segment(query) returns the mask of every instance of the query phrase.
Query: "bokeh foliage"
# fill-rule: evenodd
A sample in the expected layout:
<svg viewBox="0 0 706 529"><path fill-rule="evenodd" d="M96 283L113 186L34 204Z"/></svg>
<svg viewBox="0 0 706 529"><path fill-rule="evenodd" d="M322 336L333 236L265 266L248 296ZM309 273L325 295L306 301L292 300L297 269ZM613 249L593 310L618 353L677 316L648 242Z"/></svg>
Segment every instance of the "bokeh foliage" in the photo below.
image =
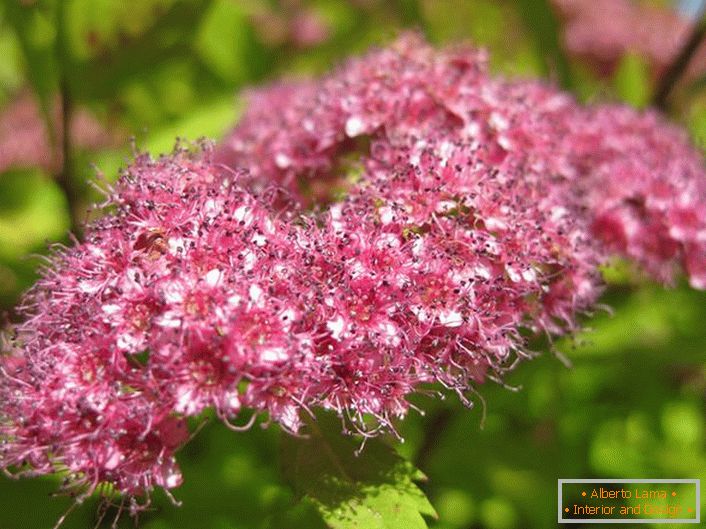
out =
<svg viewBox="0 0 706 529"><path fill-rule="evenodd" d="M47 253L47 242L67 242L71 215L60 173L66 169L81 212L99 197L86 183L99 171L110 181L130 158L129 136L134 136L138 147L156 153L169 151L176 137L218 139L235 121L244 104L243 88L283 76L297 76L325 71L343 57L392 38L401 28L416 28L437 44L464 39L490 48L493 69L504 74L545 76L575 91L579 99L612 98L640 107L647 105L654 86L642 57L626 53L612 77L600 78L580 61L567 57L561 45L560 24L543 0L436 0L140 0L3 0L0 4L0 109L8 107L20 93L31 92L49 133L39 137L55 155L60 149L60 125L53 113L58 98L67 98L72 108L90 113L114 139L105 147L88 149L70 145L70 163L48 168L39 164L9 168L0 175L0 309L10 320L20 292L33 283L40 260L32 255ZM401 455L417 463L429 479L422 484L440 518L427 518L429 525L441 529L500 529L552 527L555 522L557 477L706 478L706 295L681 286L666 291L629 270L611 270L605 300L615 313L600 313L587 324L593 329L554 345L573 363L570 369L549 351L518 369L506 381L515 390L489 383L478 388L477 407L469 412L452 397L444 401L419 399L428 416L411 415L400 427L406 443L392 443ZM184 505L177 508L158 492L152 509L141 515L140 526L149 529L315 528L324 526L311 503L297 501L297 485L277 461L291 442L272 427L235 435L211 420L180 455L186 482L175 494ZM52 479L14 481L0 479L0 529L50 528L71 502L66 498L50 498L58 483ZM697 142L706 137L706 93L698 82L676 94L672 117L689 128ZM312 10L328 27L328 37L316 45L302 45L270 31L300 10ZM66 520L66 529L90 528L97 524L97 503L89 502ZM110 508L100 526L109 528L117 509ZM130 527L133 521L123 518L119 526Z"/></svg>

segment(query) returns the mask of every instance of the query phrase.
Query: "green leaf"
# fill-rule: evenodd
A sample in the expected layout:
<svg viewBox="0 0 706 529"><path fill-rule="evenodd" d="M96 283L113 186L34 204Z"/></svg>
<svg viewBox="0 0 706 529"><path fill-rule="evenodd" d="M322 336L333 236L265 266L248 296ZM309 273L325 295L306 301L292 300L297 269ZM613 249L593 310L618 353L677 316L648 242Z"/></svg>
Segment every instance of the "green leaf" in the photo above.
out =
<svg viewBox="0 0 706 529"><path fill-rule="evenodd" d="M706 75L700 75L695 79L688 84L686 88L687 95L692 98L698 96L706 87Z"/></svg>
<svg viewBox="0 0 706 529"><path fill-rule="evenodd" d="M236 2L221 0L213 3L204 16L195 39L195 48L201 58L216 74L229 83L241 83L246 80L252 75L251 64L255 58L254 39L246 10Z"/></svg>
<svg viewBox="0 0 706 529"><path fill-rule="evenodd" d="M358 445L354 439L341 433L340 423L328 416L319 416L315 422L310 422L311 431L308 439L290 437L283 441L285 475L292 483L297 494L313 504L329 527L333 529L390 529L403 527L407 529L427 529L423 515L436 517L436 512L415 482L424 479L424 475L395 453L393 449L380 440L368 440L360 455L355 455Z"/></svg>
<svg viewBox="0 0 706 529"><path fill-rule="evenodd" d="M68 227L65 198L56 183L37 170L15 171L0 174L0 260L17 260L27 253L41 248L45 241L58 239L64 236Z"/></svg>
<svg viewBox="0 0 706 529"><path fill-rule="evenodd" d="M102 100L113 97L121 90L155 71L160 65L175 60L183 60L191 55L189 48L201 20L210 4L210 0L195 0L191 2L177 2L165 9L152 25L135 35L126 35L117 49L107 49L97 56L75 62L71 67L72 92L77 99L84 101Z"/></svg>
<svg viewBox="0 0 706 529"><path fill-rule="evenodd" d="M139 146L155 155L170 152L173 148L177 137L193 141L201 137L213 139L219 139L235 124L243 105L242 100L231 97L227 97L214 100L202 106L188 114L182 119L154 131Z"/></svg>
<svg viewBox="0 0 706 529"><path fill-rule="evenodd" d="M24 81L22 67L22 55L18 40L12 31L7 31L4 18L0 12L0 57L4 57L0 64L0 106L4 106L11 97L22 85Z"/></svg>
<svg viewBox="0 0 706 529"><path fill-rule="evenodd" d="M572 88L573 84L570 66L561 44L560 39L559 23L549 0L518 0L517 5L528 29L534 39L538 56L542 59L546 75L556 75L559 85L566 89Z"/></svg>
<svg viewBox="0 0 706 529"><path fill-rule="evenodd" d="M426 35L429 29L425 27L425 22L423 9L419 0L397 0L396 5L401 19L404 25L410 27L419 27Z"/></svg>
<svg viewBox="0 0 706 529"><path fill-rule="evenodd" d="M30 286L36 279L35 270L36 260L28 260L27 254L45 251L47 241L62 240L68 229L68 218L65 197L56 183L38 170L33 170L16 170L0 174L0 312L14 305L20 292ZM0 526L5 527L1 520Z"/></svg>
<svg viewBox="0 0 706 529"><path fill-rule="evenodd" d="M26 67L26 75L39 101L41 110L51 133L51 103L50 98L58 80L58 70L55 47L56 35L56 7L54 1L46 1L33 3L13 2L4 3L6 20L15 33Z"/></svg>
<svg viewBox="0 0 706 529"><path fill-rule="evenodd" d="M622 57L614 77L614 83L616 92L620 99L633 106L638 108L642 108L648 105L651 94L651 88L649 67L645 60L638 55L633 53L628 53Z"/></svg>

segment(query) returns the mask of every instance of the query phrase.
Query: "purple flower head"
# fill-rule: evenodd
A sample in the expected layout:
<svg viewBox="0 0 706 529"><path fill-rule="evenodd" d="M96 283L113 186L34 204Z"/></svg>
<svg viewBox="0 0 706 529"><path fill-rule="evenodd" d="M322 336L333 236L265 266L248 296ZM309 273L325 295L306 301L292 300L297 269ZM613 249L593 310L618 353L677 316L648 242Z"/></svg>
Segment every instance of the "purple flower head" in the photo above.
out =
<svg viewBox="0 0 706 529"><path fill-rule="evenodd" d="M408 395L425 383L436 383L463 396L473 384L497 377L527 355L526 332L560 334L576 330L576 316L592 305L601 289L597 266L615 252L634 258L666 280L682 262L695 286L704 287L704 176L701 159L681 135L654 115L613 107L580 108L569 96L541 83L509 81L488 76L482 53L459 49L436 52L415 37L405 37L389 48L350 62L321 80L270 88L254 94L250 111L216 152L179 150L157 160L140 154L109 193L107 216L87 227L85 242L58 251L22 305L26 316L1 363L0 466L26 474L67 471L70 485L90 492L106 481L127 495L143 495L156 486L172 489L182 481L173 454L188 438L187 420L209 409L236 431L260 412L292 433L301 429L301 415L319 407L335 410L350 430L369 436L388 429L409 410ZM347 191L340 200L330 190L336 186Z"/></svg>

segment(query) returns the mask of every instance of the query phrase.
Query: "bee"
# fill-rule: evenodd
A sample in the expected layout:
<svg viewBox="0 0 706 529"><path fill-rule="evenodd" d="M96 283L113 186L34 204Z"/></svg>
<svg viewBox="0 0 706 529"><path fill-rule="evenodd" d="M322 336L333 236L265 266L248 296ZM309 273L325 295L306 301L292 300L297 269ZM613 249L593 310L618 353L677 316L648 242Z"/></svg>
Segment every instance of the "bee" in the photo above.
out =
<svg viewBox="0 0 706 529"><path fill-rule="evenodd" d="M153 228L141 233L137 238L132 248L137 251L144 251L150 259L157 259L168 251L167 244L164 233L160 228Z"/></svg>

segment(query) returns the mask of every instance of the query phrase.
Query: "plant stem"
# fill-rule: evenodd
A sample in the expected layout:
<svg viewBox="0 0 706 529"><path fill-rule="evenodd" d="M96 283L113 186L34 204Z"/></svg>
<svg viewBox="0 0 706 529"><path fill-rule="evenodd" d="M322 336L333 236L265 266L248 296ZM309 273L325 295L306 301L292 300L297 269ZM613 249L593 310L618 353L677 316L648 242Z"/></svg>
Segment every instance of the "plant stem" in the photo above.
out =
<svg viewBox="0 0 706 529"><path fill-rule="evenodd" d="M57 61L59 68L59 87L61 108L60 113L60 133L61 142L60 147L61 165L55 179L66 197L70 219L70 230L75 236L80 238L82 229L79 210L81 202L81 194L73 177L73 162L72 158L73 150L71 130L73 111L73 106L68 75L69 65L69 53L66 32L66 2L59 2L57 16Z"/></svg>
<svg viewBox="0 0 706 529"><path fill-rule="evenodd" d="M668 109L667 102L670 94L677 83L686 71L688 66L696 51L706 35L706 14L703 10L691 33L679 52L671 63L667 68L659 81L653 97L653 105L663 111Z"/></svg>
<svg viewBox="0 0 706 529"><path fill-rule="evenodd" d="M71 129L72 114L73 110L71 98L63 78L60 87L61 95L61 166L57 175L56 181L64 193L68 206L70 218L70 231L79 238L81 234L81 223L79 218L80 194L72 177L73 172L72 167L72 152Z"/></svg>
<svg viewBox="0 0 706 529"><path fill-rule="evenodd" d="M430 416L430 419L425 426L424 435L419 448L415 457L415 466L424 471L426 468L430 459L434 452L438 447L441 434L445 431L453 416L452 410L447 407L443 407Z"/></svg>

